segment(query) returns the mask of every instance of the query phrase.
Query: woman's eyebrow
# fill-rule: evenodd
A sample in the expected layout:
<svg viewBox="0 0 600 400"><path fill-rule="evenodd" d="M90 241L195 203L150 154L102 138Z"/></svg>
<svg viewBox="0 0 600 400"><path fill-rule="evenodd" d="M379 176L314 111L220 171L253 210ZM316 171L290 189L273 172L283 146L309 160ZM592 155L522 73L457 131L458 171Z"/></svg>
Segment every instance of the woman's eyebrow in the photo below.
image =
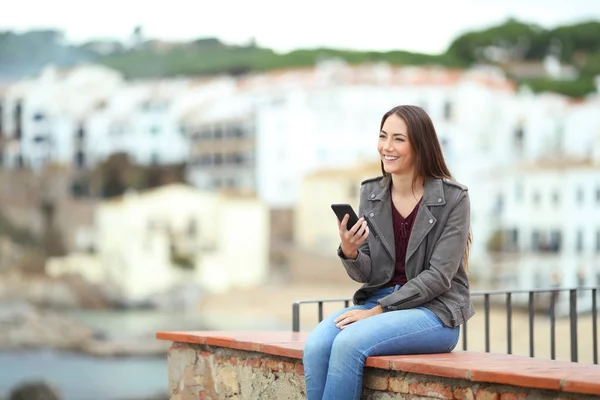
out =
<svg viewBox="0 0 600 400"><path fill-rule="evenodd" d="M393 133L392 136L402 136L406 137L406 135L402 133ZM381 133L383 133L387 135L388 133L383 130L381 130Z"/></svg>

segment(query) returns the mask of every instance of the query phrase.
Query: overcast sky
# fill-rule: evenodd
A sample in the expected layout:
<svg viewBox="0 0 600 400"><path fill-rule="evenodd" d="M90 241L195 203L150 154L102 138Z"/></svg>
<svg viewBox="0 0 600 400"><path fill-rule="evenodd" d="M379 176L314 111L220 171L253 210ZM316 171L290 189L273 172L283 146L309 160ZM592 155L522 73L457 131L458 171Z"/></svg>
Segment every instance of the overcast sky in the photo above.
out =
<svg viewBox="0 0 600 400"><path fill-rule="evenodd" d="M259 45L281 51L322 46L362 50L388 50L397 49L431 53L442 53L454 37L468 30L486 27L503 22L510 16L547 27L593 19L600 22L600 0L401 0L304 0L300 1L248 0L214 0L210 1L176 0L161 1L119 0L106 0L93 2L78 0L4 0L0 12L0 30L22 31L37 28L56 28L65 32L68 40L77 43L91 39L106 38L126 39L136 24L141 25L147 37L175 40L209 37L217 37L228 43L244 43L254 36Z"/></svg>

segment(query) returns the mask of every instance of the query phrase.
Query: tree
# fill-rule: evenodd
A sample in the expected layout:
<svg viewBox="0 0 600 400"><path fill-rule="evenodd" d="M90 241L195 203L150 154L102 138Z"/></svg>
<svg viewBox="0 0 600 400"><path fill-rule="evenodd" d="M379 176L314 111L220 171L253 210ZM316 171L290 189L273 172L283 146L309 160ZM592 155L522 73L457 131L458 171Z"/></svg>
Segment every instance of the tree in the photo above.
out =
<svg viewBox="0 0 600 400"><path fill-rule="evenodd" d="M509 18L504 24L484 30L465 33L454 40L448 48L447 53L452 55L463 61L471 63L485 59L484 49L493 46L504 49L519 58L523 58L528 59L545 52L547 45L547 39L544 35L545 30L536 25L523 23Z"/></svg>

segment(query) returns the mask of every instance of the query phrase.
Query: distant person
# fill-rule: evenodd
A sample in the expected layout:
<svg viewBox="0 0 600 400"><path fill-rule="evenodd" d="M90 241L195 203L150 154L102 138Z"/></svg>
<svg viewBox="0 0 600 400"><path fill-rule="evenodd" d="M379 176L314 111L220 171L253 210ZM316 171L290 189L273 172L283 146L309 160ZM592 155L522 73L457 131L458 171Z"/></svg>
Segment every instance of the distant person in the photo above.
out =
<svg viewBox="0 0 600 400"><path fill-rule="evenodd" d="M359 222L347 231L348 214L338 224L341 243L337 252L349 276L354 280L364 284L354 295L354 305L334 313L320 323L310 334L305 344L303 359L308 400L360 399L365 361L370 356L451 352L458 342L460 325L474 315L466 272L470 241L470 203L467 188L453 180L445 162L432 121L424 110L415 106L398 106L384 114L379 132L378 146L383 176L363 181L360 188Z"/></svg>
<svg viewBox="0 0 600 400"><path fill-rule="evenodd" d="M25 382L20 384L11 390L8 400L60 400L63 398L58 393L58 391L48 384L44 382Z"/></svg>

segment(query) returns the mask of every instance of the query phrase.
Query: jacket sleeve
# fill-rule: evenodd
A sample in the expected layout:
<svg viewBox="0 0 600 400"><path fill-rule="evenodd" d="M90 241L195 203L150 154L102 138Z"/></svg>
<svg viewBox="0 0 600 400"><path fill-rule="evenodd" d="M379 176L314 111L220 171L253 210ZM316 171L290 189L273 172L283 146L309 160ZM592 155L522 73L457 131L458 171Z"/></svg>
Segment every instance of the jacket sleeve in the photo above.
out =
<svg viewBox="0 0 600 400"><path fill-rule="evenodd" d="M467 242L470 224L470 203L467 191L461 191L459 195L458 201L450 213L442 233L433 250L429 263L429 267L410 280L397 291L383 298L378 301L384 311L389 311L414 308L427 303L450 289L453 278L456 274L463 258L464 252Z"/></svg>
<svg viewBox="0 0 600 400"><path fill-rule="evenodd" d="M371 273L371 262L370 251L367 239L359 247L357 259L350 259L345 257L341 249L341 243L338 248L337 253L350 278L359 283L367 283ZM359 206L359 210L358 217L362 216L364 212L362 196L361 197L361 202ZM361 195L363 191L363 186L361 186Z"/></svg>

